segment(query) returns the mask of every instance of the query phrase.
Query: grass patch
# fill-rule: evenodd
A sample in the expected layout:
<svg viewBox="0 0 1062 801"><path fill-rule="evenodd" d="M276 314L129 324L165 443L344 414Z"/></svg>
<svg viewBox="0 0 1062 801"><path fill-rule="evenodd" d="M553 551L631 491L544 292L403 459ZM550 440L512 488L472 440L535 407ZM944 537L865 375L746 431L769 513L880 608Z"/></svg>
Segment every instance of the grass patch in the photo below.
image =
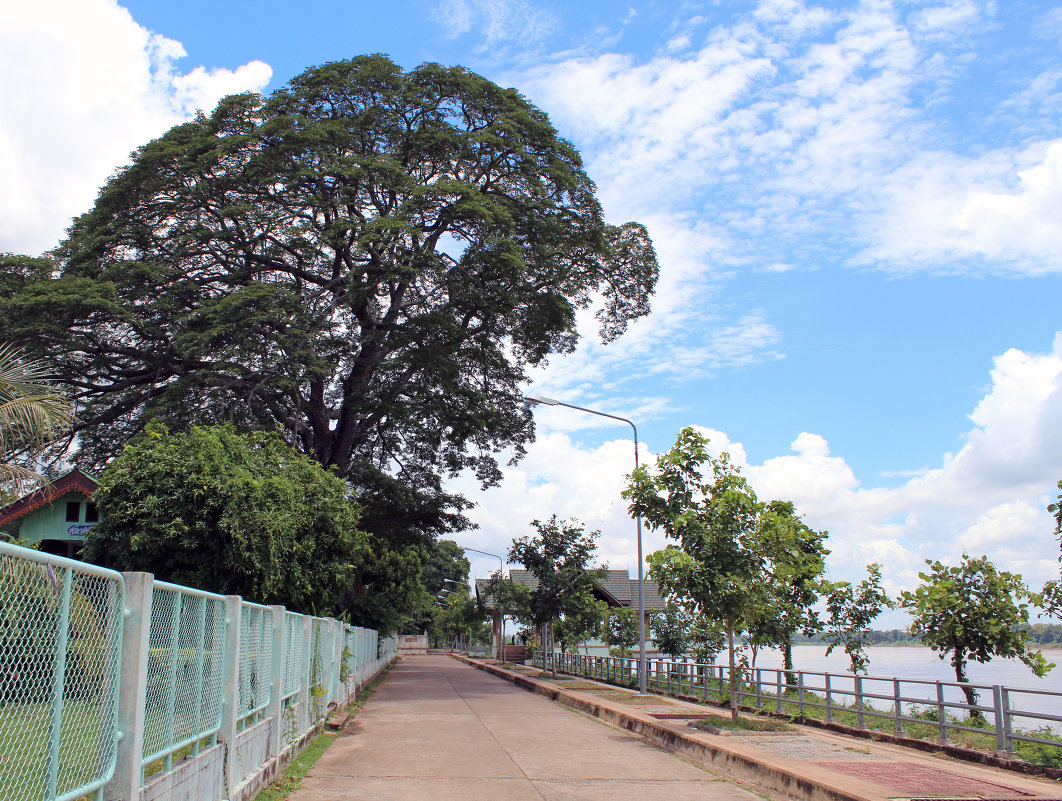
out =
<svg viewBox="0 0 1062 801"><path fill-rule="evenodd" d="M692 721L692 725L697 728L709 731L715 730L752 731L760 732L767 731L795 731L792 727L782 721L768 718L752 717L744 717L732 718L728 716L711 715L705 718Z"/></svg>
<svg viewBox="0 0 1062 801"><path fill-rule="evenodd" d="M314 738L301 753L286 766L283 773L256 795L253 801L284 801L291 793L300 788L304 779L312 767L335 741L339 737L339 732L325 731ZM363 688L356 698L348 707L352 717L357 715L382 681L384 680L398 659L389 665L371 682Z"/></svg>

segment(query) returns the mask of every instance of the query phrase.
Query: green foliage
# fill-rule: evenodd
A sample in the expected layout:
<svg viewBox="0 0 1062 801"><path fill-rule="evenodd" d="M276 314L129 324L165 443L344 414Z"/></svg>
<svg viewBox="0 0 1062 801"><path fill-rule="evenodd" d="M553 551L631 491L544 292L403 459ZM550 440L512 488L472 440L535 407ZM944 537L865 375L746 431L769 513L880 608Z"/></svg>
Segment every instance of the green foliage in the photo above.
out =
<svg viewBox="0 0 1062 801"><path fill-rule="evenodd" d="M609 609L605 621L604 640L610 647L610 653L615 656L626 657L631 656L631 650L638 642L638 618L637 611L630 607L617 607Z"/></svg>
<svg viewBox="0 0 1062 801"><path fill-rule="evenodd" d="M796 634L810 635L822 629L822 625L814 608L826 586L823 576L825 569L825 557L830 553L824 544L828 534L824 531L814 531L801 520L791 502L775 500L766 505L761 524L761 543L766 563L766 570L759 587L758 603L749 622L748 639L757 646L770 646L782 648L785 669L793 670L792 647Z"/></svg>
<svg viewBox="0 0 1062 801"><path fill-rule="evenodd" d="M849 657L852 673L865 673L869 662L864 649L873 642L869 628L871 622L885 609L894 607L894 603L881 587L881 566L875 562L867 565L868 577L856 585L843 581L828 585L827 602L828 620L826 625L825 638L829 645L826 652L827 656L837 647L841 646Z"/></svg>
<svg viewBox="0 0 1062 801"><path fill-rule="evenodd" d="M178 126L143 147L104 187L94 208L76 220L50 265L12 257L18 279L0 280L0 331L41 352L64 350L57 368L79 405L78 431L83 465L100 467L153 418L175 429L227 419L246 429L283 431L294 447L365 488L364 475L385 469L409 488L414 502L401 507L424 518L446 513L455 499L439 490L439 475L470 469L486 484L500 480L497 451L521 455L534 426L521 394L528 367L577 345L577 311L596 305L603 340L619 337L630 320L646 315L659 268L647 231L639 224L608 225L577 152L525 98L463 68L425 64L406 73L385 56L372 54L309 69L266 98L251 93L224 98L213 112ZM384 537L366 503L365 529Z"/></svg>
<svg viewBox="0 0 1062 801"><path fill-rule="evenodd" d="M426 555L425 547L418 545L407 545L403 547L394 547L384 538L371 533L367 539L368 548L363 559L352 565L350 586L338 602L337 611L348 615L352 625L376 629L383 636L399 631L407 625L422 603L421 571Z"/></svg>
<svg viewBox="0 0 1062 801"><path fill-rule="evenodd" d="M634 472L623 496L630 501L629 512L640 515L649 527L680 543L649 555L650 575L666 593L710 620L726 627L730 665L732 715L737 716L734 633L742 630L754 613L765 563L760 532L762 507L752 490L725 453L716 459L708 456L707 439L689 426L681 431L674 446L657 459L654 473L644 465ZM701 474L705 464L711 469L710 481Z"/></svg>
<svg viewBox="0 0 1062 801"><path fill-rule="evenodd" d="M357 529L358 513L347 484L306 457L298 455L274 434L240 434L230 425L195 427L185 434L171 433L166 427L153 423L105 469L95 498L101 510L101 522L87 535L84 554L91 561L104 561L120 569L153 572L158 578L215 592L240 595L257 602L283 604L296 611L330 610L352 583L358 569L369 555L365 536Z"/></svg>
<svg viewBox="0 0 1062 801"><path fill-rule="evenodd" d="M559 521L554 514L546 523L536 520L531 523L536 532L534 536L515 539L508 555L508 562L526 568L538 582L527 600L527 613L530 621L536 628L540 628L564 616L581 614L595 605L595 580L604 576L603 570L591 570L589 566L596 548L596 540L601 532L584 533L584 526L576 520Z"/></svg>
<svg viewBox="0 0 1062 801"><path fill-rule="evenodd" d="M901 597L902 604L912 615L911 632L920 636L924 644L938 652L942 660L948 654L958 682L967 682L966 667L968 660L984 663L995 657L1018 658L1038 676L1042 676L1053 667L1040 652L1028 650L1028 634L1023 629L1029 622L1029 605L1039 600L1038 596L1031 594L1019 575L997 570L987 557L974 558L963 553L961 564L955 568L928 559L929 573L919 573L922 583L915 591L904 592ZM975 704L977 696L973 688L963 688L969 704Z"/></svg>
<svg viewBox="0 0 1062 801"><path fill-rule="evenodd" d="M555 624L554 634L563 651L573 653L577 651L578 647L601 633L602 623L607 613L607 605L602 601L592 599L585 607L569 610L560 621Z"/></svg>
<svg viewBox="0 0 1062 801"><path fill-rule="evenodd" d="M52 374L43 361L27 359L22 350L7 344L0 344L0 504L23 495L41 482L42 478L32 469L16 462L16 456L27 452L31 454L64 431L74 420L72 403L54 384Z"/></svg>
<svg viewBox="0 0 1062 801"><path fill-rule="evenodd" d="M1048 505L1047 510L1055 516L1056 522L1054 533L1062 538L1062 480L1057 481L1057 487L1060 491L1057 497L1057 501ZM1059 561L1062 561L1062 553L1060 553Z"/></svg>
<svg viewBox="0 0 1062 801"><path fill-rule="evenodd" d="M665 610L653 616L651 624L651 630L657 649L663 653L675 658L684 654L690 650L690 631L692 624L692 615L674 603L668 602Z"/></svg>
<svg viewBox="0 0 1062 801"><path fill-rule="evenodd" d="M717 655L727 647L727 634L725 629L719 622L711 620L700 614L693 614L689 633L689 651L694 657L696 662L703 664L710 664L714 662Z"/></svg>

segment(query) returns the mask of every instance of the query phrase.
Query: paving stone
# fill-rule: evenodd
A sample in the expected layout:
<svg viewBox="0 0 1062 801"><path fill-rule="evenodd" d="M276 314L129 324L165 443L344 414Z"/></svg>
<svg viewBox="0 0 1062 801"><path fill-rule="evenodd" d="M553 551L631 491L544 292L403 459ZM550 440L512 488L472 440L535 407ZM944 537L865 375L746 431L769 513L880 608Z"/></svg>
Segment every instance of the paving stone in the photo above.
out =
<svg viewBox="0 0 1062 801"><path fill-rule="evenodd" d="M864 764L834 761L819 761L819 765L846 775L884 785L902 796L928 798L955 798L959 796L973 798L1030 797L1034 794L1003 784L972 778L933 767L905 762L889 761L877 764Z"/></svg>
<svg viewBox="0 0 1062 801"><path fill-rule="evenodd" d="M821 762L825 760L838 761L886 761L887 757L867 752L857 746L844 746L800 734L787 734L767 733L768 736L753 734L727 735L727 742L748 745L782 756L792 759Z"/></svg>

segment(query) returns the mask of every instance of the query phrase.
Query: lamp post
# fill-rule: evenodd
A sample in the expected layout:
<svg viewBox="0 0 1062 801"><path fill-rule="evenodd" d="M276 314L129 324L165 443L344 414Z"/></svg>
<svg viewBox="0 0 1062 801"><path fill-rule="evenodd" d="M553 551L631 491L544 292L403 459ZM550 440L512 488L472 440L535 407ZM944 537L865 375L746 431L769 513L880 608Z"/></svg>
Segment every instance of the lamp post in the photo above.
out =
<svg viewBox="0 0 1062 801"><path fill-rule="evenodd" d="M499 579L504 578L504 570L502 557L500 555L461 545L460 547L464 550L471 551L499 559ZM504 611L502 609L500 629L498 636L498 657L499 661L504 661Z"/></svg>
<svg viewBox="0 0 1062 801"><path fill-rule="evenodd" d="M645 613L643 569L642 536L640 514L636 514L637 543L638 606L639 652L638 666L639 682L639 692L644 695L647 691L646 663ZM637 430L634 423L626 418L586 408L549 398L524 395L524 400L534 405L561 406L624 422L630 425L633 431L634 441L635 469L639 467Z"/></svg>

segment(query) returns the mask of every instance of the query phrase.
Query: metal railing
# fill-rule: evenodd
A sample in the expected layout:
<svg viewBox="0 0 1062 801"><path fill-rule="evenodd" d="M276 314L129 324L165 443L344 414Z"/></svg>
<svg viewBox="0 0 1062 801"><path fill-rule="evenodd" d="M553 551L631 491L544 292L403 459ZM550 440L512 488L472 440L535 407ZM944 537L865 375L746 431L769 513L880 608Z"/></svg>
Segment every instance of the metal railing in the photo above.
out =
<svg viewBox="0 0 1062 801"><path fill-rule="evenodd" d="M190 772L202 801L250 797L255 785L249 781L273 758L300 744L334 706L343 704L397 654L397 638L381 639L376 631L349 626L335 619L312 617L164 582L143 573L120 573L0 542L0 801L72 801L80 797L138 799L146 786L151 798L163 800L185 791Z"/></svg>
<svg viewBox="0 0 1062 801"><path fill-rule="evenodd" d="M806 717L810 709L822 710L825 720L833 721L840 712L855 716L856 728L867 729L867 718L889 719L896 735L905 735L904 723L935 726L939 743L949 743L949 732L964 731L995 736L997 753L1013 755L1015 742L1026 742L1062 748L1062 740L1038 736L1043 732L1018 730L1032 721L1062 729L1062 716L1036 708L1037 700L1046 697L1062 703L1062 692L1024 689L995 685L777 669L738 669L737 693L739 705L780 713L792 712L795 717ZM647 687L666 694L719 702L729 701L729 667L689 661L647 660ZM542 669L599 679L633 687L639 678L637 658L603 657L535 651L531 661ZM972 704L947 698L965 688L973 689L985 703ZM968 724L980 716L992 729ZM967 723L948 713L962 713Z"/></svg>

